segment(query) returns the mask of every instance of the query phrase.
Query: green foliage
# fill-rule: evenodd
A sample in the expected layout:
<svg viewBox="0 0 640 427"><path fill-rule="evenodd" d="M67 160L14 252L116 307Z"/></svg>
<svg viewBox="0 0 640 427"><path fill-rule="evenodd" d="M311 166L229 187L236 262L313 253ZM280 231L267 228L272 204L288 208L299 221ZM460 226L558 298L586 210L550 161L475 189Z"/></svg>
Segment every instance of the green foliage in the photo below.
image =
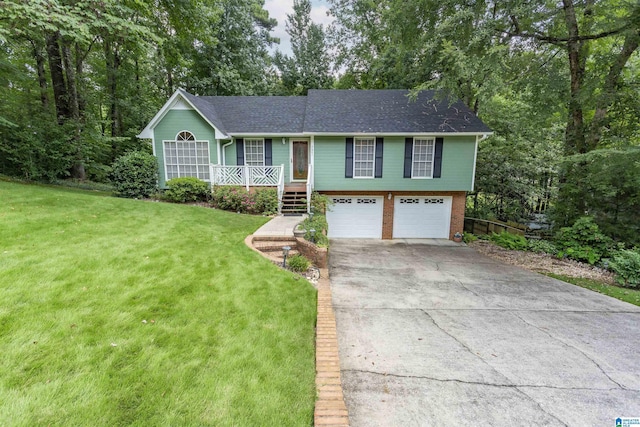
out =
<svg viewBox="0 0 640 427"><path fill-rule="evenodd" d="M468 232L464 232L466 233L463 233L463 241L468 244L478 240L478 237L472 233Z"/></svg>
<svg viewBox="0 0 640 427"><path fill-rule="evenodd" d="M529 239L528 244L528 250L532 252L539 253L543 253L553 255L558 255L559 251L555 244L547 240L541 239Z"/></svg>
<svg viewBox="0 0 640 427"><path fill-rule="evenodd" d="M290 270L297 272L303 272L307 271L311 263L307 258L300 254L296 254L287 259L287 265Z"/></svg>
<svg viewBox="0 0 640 427"><path fill-rule="evenodd" d="M613 240L602 233L592 217L581 217L570 227L562 227L555 237L555 242L560 251L559 256L566 256L573 259L594 264L604 257L607 257L613 245Z"/></svg>
<svg viewBox="0 0 640 427"><path fill-rule="evenodd" d="M237 186L218 186L214 188L212 196L212 203L214 207L239 213L258 214L272 214L277 212L278 203L276 189L256 189L250 193L246 188Z"/></svg>
<svg viewBox="0 0 640 427"><path fill-rule="evenodd" d="M155 157L149 153L138 151L134 151L118 158L113 165L111 177L116 195L121 197L136 198L143 198L148 197L157 191L158 169L157 161Z"/></svg>
<svg viewBox="0 0 640 427"><path fill-rule="evenodd" d="M285 94L292 95L306 95L309 89L326 89L332 85L331 62L325 42L325 36L322 25L314 23L311 19L311 2L307 0L294 0L293 9L295 13L287 15L286 26L286 31L290 35L293 55L291 58L277 51L274 57L274 63L280 71Z"/></svg>
<svg viewBox="0 0 640 427"><path fill-rule="evenodd" d="M640 245L640 147L615 150L598 150L582 155L569 157L564 164L565 183L555 209L554 220L561 225L569 225L581 216L586 209L605 235L632 245Z"/></svg>
<svg viewBox="0 0 640 427"><path fill-rule="evenodd" d="M489 237L490 241L504 248L512 250L517 250L524 251L528 249L528 244L527 239L522 236L515 234L509 233L505 231L498 234L494 233Z"/></svg>
<svg viewBox="0 0 640 427"><path fill-rule="evenodd" d="M255 207L254 209L256 213L260 213L266 215L275 215L278 211L278 201L277 190L274 188L260 188L255 190L254 194L255 202Z"/></svg>
<svg viewBox="0 0 640 427"><path fill-rule="evenodd" d="M616 252L609 264L610 269L616 273L616 281L623 286L637 288L635 287L640 287L640 250L637 248L633 250L623 250Z"/></svg>
<svg viewBox="0 0 640 427"><path fill-rule="evenodd" d="M205 201L209 198L210 190L209 184L194 177L182 177L169 180L166 184L168 188L164 192L163 198L171 202L178 203Z"/></svg>
<svg viewBox="0 0 640 427"><path fill-rule="evenodd" d="M329 243L329 240L327 236L328 224L325 216L321 214L314 214L312 219L308 217L298 226L305 231L304 238L309 241L312 241L312 236L310 230L312 229L316 230L315 235L313 239L316 245L320 247L328 247Z"/></svg>
<svg viewBox="0 0 640 427"><path fill-rule="evenodd" d="M329 196L313 191L311 197L311 211L315 213L323 215L326 214L327 209L331 211L331 206L332 202Z"/></svg>

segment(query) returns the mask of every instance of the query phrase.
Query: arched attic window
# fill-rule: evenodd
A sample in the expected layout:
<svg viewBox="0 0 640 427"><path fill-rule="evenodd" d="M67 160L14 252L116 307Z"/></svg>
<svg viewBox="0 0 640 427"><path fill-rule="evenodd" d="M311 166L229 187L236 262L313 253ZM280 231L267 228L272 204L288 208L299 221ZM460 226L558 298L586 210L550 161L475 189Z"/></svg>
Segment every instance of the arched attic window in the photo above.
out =
<svg viewBox="0 0 640 427"><path fill-rule="evenodd" d="M176 141L196 141L195 136L189 131L180 131L176 136Z"/></svg>
<svg viewBox="0 0 640 427"><path fill-rule="evenodd" d="M164 140L164 156L166 172L165 176L167 180L180 177L194 177L206 181L210 181L209 165L210 161L209 152L209 141L203 140L196 140L195 135L186 129L176 134L175 140Z"/></svg>

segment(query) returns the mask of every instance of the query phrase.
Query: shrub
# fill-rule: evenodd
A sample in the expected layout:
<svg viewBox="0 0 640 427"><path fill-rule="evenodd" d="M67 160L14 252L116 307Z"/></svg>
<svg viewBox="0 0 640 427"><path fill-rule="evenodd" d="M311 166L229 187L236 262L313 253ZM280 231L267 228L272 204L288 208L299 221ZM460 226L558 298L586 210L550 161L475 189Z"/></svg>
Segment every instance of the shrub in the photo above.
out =
<svg viewBox="0 0 640 427"><path fill-rule="evenodd" d="M210 192L209 184L194 177L182 177L180 178L175 178L167 181L167 189L164 193L164 198L170 202L179 203L205 201L208 199Z"/></svg>
<svg viewBox="0 0 640 427"><path fill-rule="evenodd" d="M278 208L277 191L270 188L258 189L253 192L248 192L244 187L232 186L219 186L214 189L212 196L212 203L215 208L241 213L258 214L271 214L276 213Z"/></svg>
<svg viewBox="0 0 640 427"><path fill-rule="evenodd" d="M311 205L312 212L323 215L326 214L327 209L331 210L331 204L332 204L331 200L328 196L314 191L311 196L311 201L310 205Z"/></svg>
<svg viewBox="0 0 640 427"><path fill-rule="evenodd" d="M617 252L613 257L609 264L610 269L616 273L616 281L623 286L630 287L640 287L640 252L637 248L634 250L622 250Z"/></svg>
<svg viewBox="0 0 640 427"><path fill-rule="evenodd" d="M489 238L490 241L498 245L507 249L524 251L528 249L528 243L526 239L522 236L510 233L504 231L499 234L493 233Z"/></svg>
<svg viewBox="0 0 640 427"><path fill-rule="evenodd" d="M301 254L297 254L292 256L292 257L288 259L287 264L290 270L297 272L302 272L307 271L310 265L310 261Z"/></svg>
<svg viewBox="0 0 640 427"><path fill-rule="evenodd" d="M273 188L263 188L261 189L257 189L254 194L255 201L255 205L254 209L256 213L268 215L276 214L278 211L278 199L277 190Z"/></svg>
<svg viewBox="0 0 640 427"><path fill-rule="evenodd" d="M532 252L549 254L553 255L557 255L559 251L557 247L551 242L547 240L541 239L530 239L528 242L528 250Z"/></svg>
<svg viewBox="0 0 640 427"><path fill-rule="evenodd" d="M145 198L157 191L158 169L156 158L151 154L140 151L134 151L119 157L114 163L112 169L111 177L116 195L121 197L136 198Z"/></svg>
<svg viewBox="0 0 640 427"><path fill-rule="evenodd" d="M312 229L316 230L314 240L316 245L320 247L327 247L329 243L329 240L327 236L328 224L324 215L319 214L315 214L312 219L309 217L304 220L300 225L300 228L304 230L305 232L304 238L309 241L312 241L312 237L310 231Z"/></svg>
<svg viewBox="0 0 640 427"><path fill-rule="evenodd" d="M572 227L562 227L556 236L556 244L560 250L558 255L565 256L580 261L585 261L590 264L594 264L604 257L609 256L613 243L612 239L601 233L598 226L591 217L582 217L575 222Z"/></svg>
<svg viewBox="0 0 640 427"><path fill-rule="evenodd" d="M468 244L469 243L471 243L479 239L478 238L478 237L472 233L468 232L469 233L463 233L463 241Z"/></svg>

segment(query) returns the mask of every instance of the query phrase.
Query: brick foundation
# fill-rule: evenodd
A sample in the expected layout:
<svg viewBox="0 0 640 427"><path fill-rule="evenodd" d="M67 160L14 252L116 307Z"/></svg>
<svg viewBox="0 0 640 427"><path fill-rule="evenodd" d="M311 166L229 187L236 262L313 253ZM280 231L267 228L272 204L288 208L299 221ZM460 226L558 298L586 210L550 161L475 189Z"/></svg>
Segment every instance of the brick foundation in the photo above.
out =
<svg viewBox="0 0 640 427"><path fill-rule="evenodd" d="M332 196L338 195L355 196L383 196L383 212L382 239L388 240L393 238L394 205L395 197L418 196L452 196L451 217L449 235L449 239L453 241L453 235L457 232L463 232L466 197L466 192L462 191L447 191L443 192L435 191L323 191L320 193Z"/></svg>

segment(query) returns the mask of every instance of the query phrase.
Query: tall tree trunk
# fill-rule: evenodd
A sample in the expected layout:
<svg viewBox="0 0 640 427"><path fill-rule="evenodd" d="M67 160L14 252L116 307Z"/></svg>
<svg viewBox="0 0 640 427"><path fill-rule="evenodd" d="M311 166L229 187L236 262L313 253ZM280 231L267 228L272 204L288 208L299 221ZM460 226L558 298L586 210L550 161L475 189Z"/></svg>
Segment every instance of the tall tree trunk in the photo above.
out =
<svg viewBox="0 0 640 427"><path fill-rule="evenodd" d="M63 41L62 46L62 54L64 67L67 80L68 96L68 102L70 111L70 117L73 121L75 127L75 131L73 139L73 143L76 149L76 156L70 172L72 178L83 180L86 179L86 173L82 151L80 114L77 83L75 71L77 65L73 60L69 44Z"/></svg>
<svg viewBox="0 0 640 427"><path fill-rule="evenodd" d="M71 51L69 45L63 42L62 45L62 55L66 78L67 84L68 102L70 118L76 121L78 121L80 117L78 97L78 93L75 70L75 65L72 59Z"/></svg>
<svg viewBox="0 0 640 427"><path fill-rule="evenodd" d="M44 58L41 45L33 40L30 41L32 45L34 58L36 62L36 68L38 79L39 86L40 90L40 99L44 111L48 110L49 104L47 86L47 79L45 69L45 58Z"/></svg>
<svg viewBox="0 0 640 427"><path fill-rule="evenodd" d="M107 85L109 105L109 116L111 123L111 136L116 137L121 136L121 121L118 107L117 88L117 74L120 64L120 60L118 48L118 43L107 39L104 44L105 57L106 65Z"/></svg>
<svg viewBox="0 0 640 427"><path fill-rule="evenodd" d="M578 39L580 33L575 9L573 4L573 0L563 0L565 21L567 28L569 39L567 43L567 49L569 58L570 80L570 98L568 106L568 118L565 138L565 152L569 154L582 153L586 152L584 132L584 121L582 103L580 97L584 79L585 68L584 67L584 59L581 53L583 46Z"/></svg>
<svg viewBox="0 0 640 427"><path fill-rule="evenodd" d="M597 148L601 138L603 129L607 123L607 115L609 107L613 104L615 97L617 87L623 70L627 62L633 53L638 49L640 42L640 30L637 29L627 34L621 50L610 67L604 83L603 89L598 101L594 116L591 122L589 132L587 139L587 147L591 150Z"/></svg>
<svg viewBox="0 0 640 427"><path fill-rule="evenodd" d="M67 88L64 77L64 70L59 42L60 36L59 32L47 34L46 41L46 47L49 63L49 67L54 95L54 99L58 123L62 124L69 116L70 111L68 103L68 99Z"/></svg>

